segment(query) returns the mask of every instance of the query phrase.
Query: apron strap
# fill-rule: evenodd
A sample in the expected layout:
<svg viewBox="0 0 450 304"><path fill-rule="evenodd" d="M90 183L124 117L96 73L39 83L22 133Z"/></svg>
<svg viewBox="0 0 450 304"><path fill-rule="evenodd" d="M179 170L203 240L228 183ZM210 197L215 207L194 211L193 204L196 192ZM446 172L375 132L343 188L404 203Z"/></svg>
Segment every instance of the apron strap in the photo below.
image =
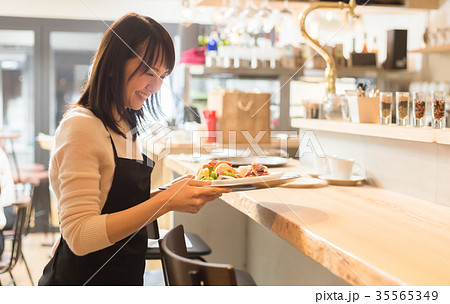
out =
<svg viewBox="0 0 450 304"><path fill-rule="evenodd" d="M109 135L113 150L115 160L119 159L118 158L118 156L115 145L112 138L111 134Z"/></svg>
<svg viewBox="0 0 450 304"><path fill-rule="evenodd" d="M104 122L102 121L103 124L107 132L108 132L112 147L113 148L114 158L116 161L118 158L118 156L115 145L112 138L111 134L108 129Z"/></svg>

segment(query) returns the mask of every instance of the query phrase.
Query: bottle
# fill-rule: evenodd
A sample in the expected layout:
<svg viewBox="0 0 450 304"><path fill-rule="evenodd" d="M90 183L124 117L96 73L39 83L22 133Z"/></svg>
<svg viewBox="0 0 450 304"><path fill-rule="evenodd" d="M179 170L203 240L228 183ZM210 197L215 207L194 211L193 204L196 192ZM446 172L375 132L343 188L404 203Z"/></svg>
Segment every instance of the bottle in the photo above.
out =
<svg viewBox="0 0 450 304"><path fill-rule="evenodd" d="M217 51L218 45L218 36L217 31L213 30L211 34L208 42L207 43L207 49L210 51Z"/></svg>
<svg viewBox="0 0 450 304"><path fill-rule="evenodd" d="M202 34L198 36L198 46L200 47L205 46L208 42L206 35L206 31L204 26L202 29Z"/></svg>
<svg viewBox="0 0 450 304"><path fill-rule="evenodd" d="M377 40L375 36L373 39L373 44L371 52L374 53L378 53L378 51Z"/></svg>
<svg viewBox="0 0 450 304"><path fill-rule="evenodd" d="M363 53L368 53L367 42L367 33L364 33L364 42L363 49Z"/></svg>

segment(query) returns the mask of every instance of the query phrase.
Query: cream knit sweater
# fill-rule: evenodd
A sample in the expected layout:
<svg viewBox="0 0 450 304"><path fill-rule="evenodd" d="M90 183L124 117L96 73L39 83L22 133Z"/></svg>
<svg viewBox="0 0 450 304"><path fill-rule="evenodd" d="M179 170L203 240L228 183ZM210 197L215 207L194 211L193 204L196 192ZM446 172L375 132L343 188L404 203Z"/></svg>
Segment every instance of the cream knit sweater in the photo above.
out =
<svg viewBox="0 0 450 304"><path fill-rule="evenodd" d="M55 133L55 146L52 152L49 171L51 187L56 196L62 236L76 255L85 255L112 245L107 236L105 220L107 215L101 215L101 211L104 205L112 183L115 166L113 151L109 136L111 134L119 157L143 160L137 143L123 137L111 130L107 131L101 120L94 115L90 110L79 107L71 110L62 120ZM119 125L126 135L129 128L122 120ZM59 241L54 245L55 249Z"/></svg>

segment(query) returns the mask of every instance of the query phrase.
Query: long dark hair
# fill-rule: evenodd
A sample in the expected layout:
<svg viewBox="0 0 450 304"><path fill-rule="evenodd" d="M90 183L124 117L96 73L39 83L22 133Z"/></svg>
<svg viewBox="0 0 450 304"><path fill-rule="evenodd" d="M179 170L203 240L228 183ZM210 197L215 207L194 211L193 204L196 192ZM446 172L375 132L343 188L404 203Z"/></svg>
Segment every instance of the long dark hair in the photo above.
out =
<svg viewBox="0 0 450 304"><path fill-rule="evenodd" d="M143 109L137 110L127 109L123 106L125 62L130 59L137 57L137 54L143 54L141 63L129 78L139 73L144 73L152 66L164 60L169 73L173 70L175 62L175 54L172 40L168 32L157 22L151 18L133 13L129 13L118 20L107 30L93 59L92 71L81 97L74 107L81 106L89 109L108 127L117 133L125 137L124 133L120 130L113 115L113 107L116 107L121 119L126 121L131 129L135 129L138 123L145 119ZM145 106L155 118L158 112L161 113L158 97L156 93L147 100ZM132 139L136 138L136 131Z"/></svg>

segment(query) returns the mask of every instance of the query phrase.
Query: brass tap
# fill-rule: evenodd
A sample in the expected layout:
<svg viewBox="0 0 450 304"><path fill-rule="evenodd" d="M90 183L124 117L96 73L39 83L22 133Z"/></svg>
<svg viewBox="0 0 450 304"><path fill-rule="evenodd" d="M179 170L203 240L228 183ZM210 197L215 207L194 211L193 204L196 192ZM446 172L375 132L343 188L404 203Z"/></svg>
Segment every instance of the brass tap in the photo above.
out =
<svg viewBox="0 0 450 304"><path fill-rule="evenodd" d="M315 39L310 36L306 31L305 22L307 15L312 11L316 9L322 8L327 9L347 9L349 14L350 18L355 17L359 17L355 14L354 9L356 6L356 0L350 0L348 4L341 2L320 2L312 3L302 14L300 20L300 29L302 34L313 49L323 57L326 63L325 75L327 79L328 86L327 87L327 93L335 94L336 90L335 84L336 80L337 74L335 63L333 56L323 49L319 42Z"/></svg>

